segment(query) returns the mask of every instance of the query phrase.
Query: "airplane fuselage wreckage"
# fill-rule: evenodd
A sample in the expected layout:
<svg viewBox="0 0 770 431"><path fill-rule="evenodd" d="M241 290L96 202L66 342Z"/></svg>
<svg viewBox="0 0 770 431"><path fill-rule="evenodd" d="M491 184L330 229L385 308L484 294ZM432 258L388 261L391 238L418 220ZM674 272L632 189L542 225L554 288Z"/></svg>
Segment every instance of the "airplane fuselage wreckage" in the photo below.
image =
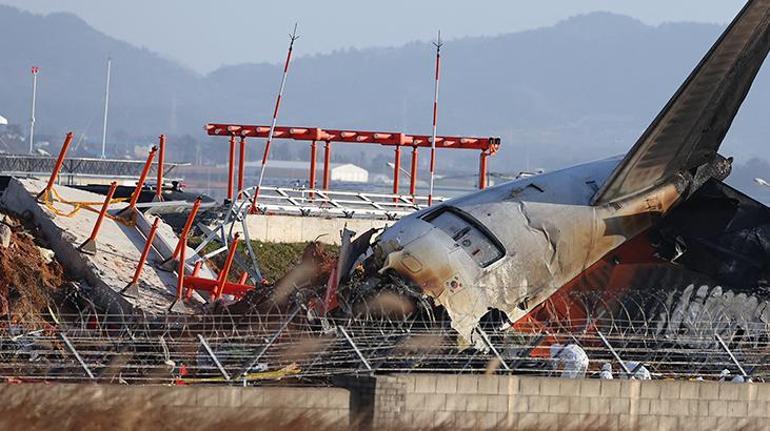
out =
<svg viewBox="0 0 770 431"><path fill-rule="evenodd" d="M372 269L369 276L402 280L415 299L429 297L446 315L464 343L475 343L475 329L491 311L501 315L506 325L520 328L558 324L589 328L608 318L622 318L630 322L656 322L658 334L673 336L698 329L693 321L711 318L748 336L754 323L770 324L769 294L764 290L770 273L770 209L722 183L730 173L732 160L717 153L770 48L770 0L750 0L736 18L627 154L506 183L431 207L397 221L373 242L363 266ZM356 255L342 258L355 261Z"/></svg>

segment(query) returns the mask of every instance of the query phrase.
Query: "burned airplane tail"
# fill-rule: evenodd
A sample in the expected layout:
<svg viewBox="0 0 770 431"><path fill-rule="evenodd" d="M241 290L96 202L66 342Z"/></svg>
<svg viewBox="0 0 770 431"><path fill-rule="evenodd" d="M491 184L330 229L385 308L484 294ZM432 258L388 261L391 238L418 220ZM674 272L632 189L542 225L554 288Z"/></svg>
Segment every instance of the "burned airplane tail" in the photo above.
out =
<svg viewBox="0 0 770 431"><path fill-rule="evenodd" d="M677 175L697 175L698 168L709 165L720 159L717 152L770 49L770 0L750 0L661 112L643 134L592 200L592 204L601 205L627 198L655 187ZM729 171L728 167L721 170L724 178Z"/></svg>

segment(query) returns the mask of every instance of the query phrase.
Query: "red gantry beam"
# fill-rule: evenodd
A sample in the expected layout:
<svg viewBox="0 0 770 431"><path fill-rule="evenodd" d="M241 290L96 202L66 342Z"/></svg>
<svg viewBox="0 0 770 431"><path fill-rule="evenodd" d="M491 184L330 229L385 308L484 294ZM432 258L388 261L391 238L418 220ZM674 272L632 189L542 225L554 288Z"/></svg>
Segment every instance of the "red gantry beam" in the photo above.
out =
<svg viewBox="0 0 770 431"><path fill-rule="evenodd" d="M431 135L413 135L396 132L385 132L323 129L319 128L283 126L276 126L274 137L280 139L291 139L301 141L317 141L401 146L431 147ZM500 138L494 137L476 137L436 136L436 147L487 151L490 155L495 153L500 147ZM212 123L205 126L208 135L229 137L233 136L266 138L269 134L270 126L241 125Z"/></svg>

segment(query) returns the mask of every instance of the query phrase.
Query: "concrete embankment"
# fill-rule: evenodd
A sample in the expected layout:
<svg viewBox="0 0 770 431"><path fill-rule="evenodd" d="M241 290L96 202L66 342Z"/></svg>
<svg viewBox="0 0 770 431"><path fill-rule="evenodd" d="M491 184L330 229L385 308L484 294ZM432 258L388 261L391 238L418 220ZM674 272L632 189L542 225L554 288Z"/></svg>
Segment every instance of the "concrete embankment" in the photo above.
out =
<svg viewBox="0 0 770 431"><path fill-rule="evenodd" d="M316 241L336 245L340 245L340 232L345 227L359 234L374 228L379 229L393 224L393 221L381 220L310 217L284 215L259 215L248 215L246 221L249 232L250 239L266 242L287 243L295 243ZM238 222L233 231L242 232L242 225Z"/></svg>
<svg viewBox="0 0 770 431"><path fill-rule="evenodd" d="M100 208L105 196L62 186L56 186L57 196L44 203L35 197L47 184L38 180L12 178L4 191L1 202L4 207L18 214L26 213L39 228L55 253L56 257L74 278L85 280L90 289L90 299L110 313L125 312L137 307L148 313L165 313L174 301L177 282L174 274L158 270L152 263L163 259L159 251L175 247L178 239L169 225L161 222L154 242L156 246L141 274L138 297L126 297L120 293L132 279L146 241L138 221L136 225L120 222L111 218L105 218L98 233L95 255L84 254L78 249L90 236L98 216L94 208ZM114 202L109 207L109 214L116 215L128 205L124 202ZM205 266L202 271L209 278L214 276ZM187 256L194 256L194 251L188 247ZM144 216L138 213L136 219Z"/></svg>
<svg viewBox="0 0 770 431"><path fill-rule="evenodd" d="M224 428L231 422L263 430L267 423L295 424L295 429L302 428L298 418L311 418L314 429L343 429L354 423L360 428L387 429L598 429L615 430L638 429L672 430L681 429L770 429L770 384L744 384L685 381L570 380L520 376L411 374L346 380L346 388L173 386L75 385L63 384L45 385L25 384L0 386L0 410L23 407L26 411L65 416L86 406L95 411L110 411L117 419L138 420L129 415L120 414L121 410L138 411L145 417L152 417L158 410L165 413L165 426L193 425L197 429L207 429L218 424Z"/></svg>

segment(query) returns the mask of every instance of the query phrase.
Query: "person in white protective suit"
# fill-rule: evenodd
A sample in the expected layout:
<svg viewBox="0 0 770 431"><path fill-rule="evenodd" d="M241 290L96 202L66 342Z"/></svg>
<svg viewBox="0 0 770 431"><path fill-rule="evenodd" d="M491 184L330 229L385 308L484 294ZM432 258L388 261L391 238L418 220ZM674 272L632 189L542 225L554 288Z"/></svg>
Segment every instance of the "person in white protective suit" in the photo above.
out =
<svg viewBox="0 0 770 431"><path fill-rule="evenodd" d="M730 370L724 368L720 374L720 376L719 381L722 382L726 381L729 377L731 373Z"/></svg>
<svg viewBox="0 0 770 431"><path fill-rule="evenodd" d="M729 380L733 383L753 383L752 377L745 377L740 374L730 378L731 374L730 369L724 369L720 374L719 382L724 382Z"/></svg>
<svg viewBox="0 0 770 431"><path fill-rule="evenodd" d="M626 368L632 373L630 380L651 380L651 374L647 368L643 365L636 361L625 361ZM619 378L624 379L628 379L628 377L624 371Z"/></svg>
<svg viewBox="0 0 770 431"><path fill-rule="evenodd" d="M589 364L589 360L584 350L575 344L569 344L565 346L558 344L553 344L550 348L550 356L552 360L552 365L556 371L562 370L561 377L572 379L584 378Z"/></svg>
<svg viewBox="0 0 770 431"><path fill-rule="evenodd" d="M612 368L611 363L607 362L602 365L602 368L599 377L603 380L611 380L614 378L612 372Z"/></svg>

